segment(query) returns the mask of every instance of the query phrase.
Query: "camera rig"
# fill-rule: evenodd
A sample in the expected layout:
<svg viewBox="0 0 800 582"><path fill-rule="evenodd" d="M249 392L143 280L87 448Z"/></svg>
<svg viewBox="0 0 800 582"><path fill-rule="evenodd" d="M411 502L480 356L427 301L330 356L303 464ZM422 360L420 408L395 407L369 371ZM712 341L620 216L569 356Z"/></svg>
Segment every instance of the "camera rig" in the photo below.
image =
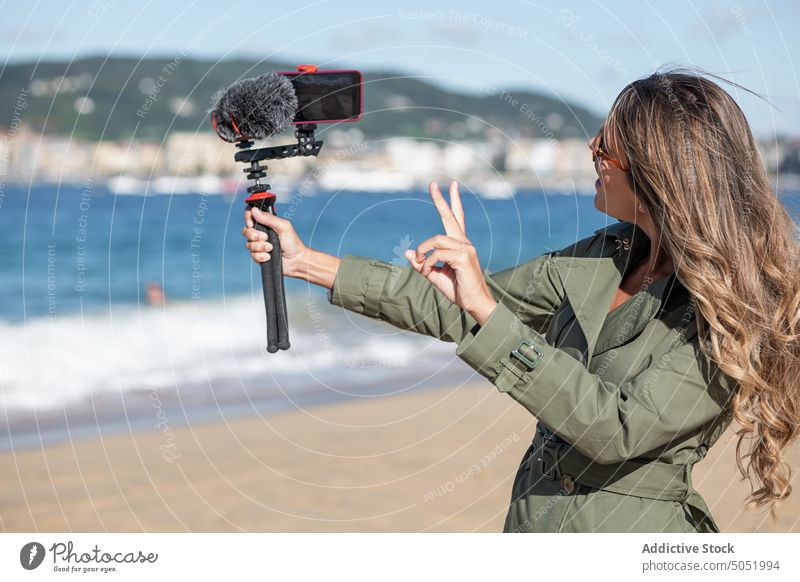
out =
<svg viewBox="0 0 800 582"><path fill-rule="evenodd" d="M235 161L247 165L243 171L252 182L247 188L248 197L244 200L249 207L275 215L276 194L270 191L265 160L318 155L324 142L315 138L316 124L356 121L361 118L363 110L363 83L360 71L352 70L320 71L315 64L297 65L297 72L273 72L254 78L243 79L217 94L211 113L211 122L216 133L223 140L236 145ZM272 247L269 261L260 263L267 324L268 352L272 353L289 348L288 323L282 268L282 256L279 237L273 229L254 221L254 228L265 233ZM295 124L296 144L254 148L254 139L271 136L285 128L290 123ZM335 98L328 108L323 105L332 94ZM301 117L297 114L314 104Z"/></svg>

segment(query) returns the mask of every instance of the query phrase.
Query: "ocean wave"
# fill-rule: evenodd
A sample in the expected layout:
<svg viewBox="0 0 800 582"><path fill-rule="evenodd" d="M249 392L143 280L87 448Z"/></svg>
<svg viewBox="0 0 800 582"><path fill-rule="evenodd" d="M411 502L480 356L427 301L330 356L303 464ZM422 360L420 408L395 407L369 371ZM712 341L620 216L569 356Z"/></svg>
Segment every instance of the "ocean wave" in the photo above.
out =
<svg viewBox="0 0 800 582"><path fill-rule="evenodd" d="M99 312L30 319L23 323L0 323L0 353L5 361L0 371L0 407L8 412L53 409L78 405L88 399L106 398L132 391L175 391L189 399L196 393L214 399L244 392L263 394L309 390L348 391L348 387L413 372L415 379L436 373L454 359L454 345L391 327L387 324L330 306L324 298L305 293L287 293L291 348L274 354L266 353L266 329L263 300L259 289L257 293L207 300L171 302L165 307L125 306Z"/></svg>

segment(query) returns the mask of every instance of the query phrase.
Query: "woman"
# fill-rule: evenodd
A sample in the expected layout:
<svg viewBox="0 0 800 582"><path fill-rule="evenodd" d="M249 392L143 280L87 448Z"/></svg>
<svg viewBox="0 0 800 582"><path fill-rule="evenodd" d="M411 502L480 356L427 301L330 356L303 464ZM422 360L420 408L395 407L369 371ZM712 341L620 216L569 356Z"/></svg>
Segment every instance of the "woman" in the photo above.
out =
<svg viewBox="0 0 800 582"><path fill-rule="evenodd" d="M434 236L406 254L410 267L349 255L339 259L304 246L289 221L263 213L245 213L247 246L256 262L269 260L270 246L253 226L253 219L278 231L285 274L327 287L331 303L394 325L458 344L456 354L538 418L536 435L517 472L504 532L719 532L704 500L692 486L691 471L735 418L740 426L736 462L742 474L759 484L748 499L748 509L768 504L774 519L776 503L791 493L784 451L797 434L800 411L797 378L800 374L800 272L794 224L772 190L745 117L732 98L715 83L700 75L675 70L634 81L620 93L590 147L597 175L595 207L620 221L572 245L494 274L484 273L468 237L457 184L451 184L449 205L434 183L429 190L447 234ZM747 468L742 465L741 447L745 439L752 441Z"/></svg>

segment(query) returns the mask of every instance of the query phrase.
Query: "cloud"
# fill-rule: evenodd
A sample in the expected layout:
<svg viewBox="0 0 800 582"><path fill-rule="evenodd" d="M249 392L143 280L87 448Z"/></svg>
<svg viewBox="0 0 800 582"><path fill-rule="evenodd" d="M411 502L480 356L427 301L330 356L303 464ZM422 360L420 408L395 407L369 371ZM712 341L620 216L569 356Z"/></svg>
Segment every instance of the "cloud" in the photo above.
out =
<svg viewBox="0 0 800 582"><path fill-rule="evenodd" d="M35 25L29 24L25 27L19 26L8 26L0 27L0 38L3 38L10 46L16 42L18 48L21 44L34 45L40 48L53 41L62 42L68 39L68 35L66 35L62 29L56 29Z"/></svg>
<svg viewBox="0 0 800 582"><path fill-rule="evenodd" d="M436 40L439 44L443 41L455 43L460 47L473 46L479 41L480 33L473 27L467 26L462 23L456 22L439 22L427 28L427 32L431 40Z"/></svg>
<svg viewBox="0 0 800 582"><path fill-rule="evenodd" d="M708 10L705 15L702 15L693 28L694 33L704 36L710 32L711 36L719 43L723 43L731 38L749 35L754 19L753 12L747 10L740 5L734 3L725 7L717 6Z"/></svg>
<svg viewBox="0 0 800 582"><path fill-rule="evenodd" d="M404 27L374 22L360 23L346 30L340 31L331 35L327 43L331 48L341 53L343 48L352 49L367 49L399 44L404 44L409 41Z"/></svg>

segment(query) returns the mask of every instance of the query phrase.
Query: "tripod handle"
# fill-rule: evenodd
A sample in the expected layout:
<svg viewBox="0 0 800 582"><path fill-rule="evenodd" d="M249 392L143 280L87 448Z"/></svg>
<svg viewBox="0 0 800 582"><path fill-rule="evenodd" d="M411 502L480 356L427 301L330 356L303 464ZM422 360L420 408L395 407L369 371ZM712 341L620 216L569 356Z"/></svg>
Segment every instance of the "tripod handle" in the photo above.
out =
<svg viewBox="0 0 800 582"><path fill-rule="evenodd" d="M269 261L260 264L262 284L262 290L265 307L267 327L267 352L272 353L278 352L279 339L276 301L277 297L275 290L274 269L272 264L275 260L274 252ZM273 237L278 238L273 230L255 221L255 228L260 231L266 233L271 243Z"/></svg>
<svg viewBox="0 0 800 582"><path fill-rule="evenodd" d="M272 245L272 251L269 263L273 269L272 277L277 327L277 348L285 350L290 347L288 332L288 317L286 304L284 280L282 268L282 258L280 240L278 235L273 229L268 229L267 233L269 241Z"/></svg>
<svg viewBox="0 0 800 582"><path fill-rule="evenodd" d="M275 353L280 349L287 350L290 346L288 332L288 322L282 266L282 256L279 235L272 229L254 220L254 225L256 229L267 234L267 238L272 246L270 260L261 264L262 286L266 313L268 342L267 349L268 353ZM245 200L250 209L255 207L264 212L268 212L275 215L274 204L276 197L274 193L266 191L260 191L254 193Z"/></svg>

